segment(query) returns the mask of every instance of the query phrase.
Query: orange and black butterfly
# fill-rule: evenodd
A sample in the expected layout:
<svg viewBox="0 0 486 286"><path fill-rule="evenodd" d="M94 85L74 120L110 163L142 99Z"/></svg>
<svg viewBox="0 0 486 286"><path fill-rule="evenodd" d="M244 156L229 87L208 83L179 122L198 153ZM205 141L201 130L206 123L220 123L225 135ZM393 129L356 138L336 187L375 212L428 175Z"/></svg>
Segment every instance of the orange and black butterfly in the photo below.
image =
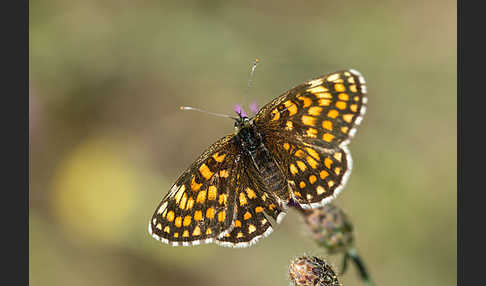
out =
<svg viewBox="0 0 486 286"><path fill-rule="evenodd" d="M185 246L212 243L232 247L248 247L271 233L273 222L280 223L286 213L286 209L292 206L305 209L317 208L333 200L343 188L351 172L352 160L347 146L365 114L367 102L365 80L359 72L351 69L337 72L314 79L289 90L266 105L253 117L249 117L241 110L237 111L239 117L235 119L235 133L222 138L211 146L181 175L157 207L149 224L148 231L155 239L174 246Z"/></svg>

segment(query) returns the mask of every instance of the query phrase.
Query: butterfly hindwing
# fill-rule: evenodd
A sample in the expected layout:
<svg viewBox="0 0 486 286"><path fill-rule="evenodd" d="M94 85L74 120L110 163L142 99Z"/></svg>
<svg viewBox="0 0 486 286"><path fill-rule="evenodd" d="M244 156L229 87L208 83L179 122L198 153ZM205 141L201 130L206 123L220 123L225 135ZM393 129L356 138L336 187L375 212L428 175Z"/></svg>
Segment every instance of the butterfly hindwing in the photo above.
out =
<svg viewBox="0 0 486 286"><path fill-rule="evenodd" d="M276 147L278 155L286 173L294 200L304 209L309 209L321 206L327 203L336 197L346 183L352 169L352 161L350 153L346 146L329 149L303 142L299 143L298 142L290 143L286 142Z"/></svg>
<svg viewBox="0 0 486 286"><path fill-rule="evenodd" d="M355 133L357 125L359 125L366 110L366 90L365 81L359 72L352 70L345 70L320 77L300 85L286 92L263 107L255 118L255 125L269 138L283 136L316 139L323 145L332 146L347 145Z"/></svg>
<svg viewBox="0 0 486 286"><path fill-rule="evenodd" d="M199 158L188 170L182 174L158 206L149 225L149 231L153 237L171 245L192 245L212 242L214 238L221 236L230 231L233 226L235 193L233 188L238 168L238 158L239 154L233 141L233 134L223 138L214 144L205 152Z"/></svg>
<svg viewBox="0 0 486 286"><path fill-rule="evenodd" d="M236 216L234 223L234 227L232 231L217 239L216 243L223 246L236 247L247 247L252 245L257 242L260 238L268 236L273 230L269 217L273 217L278 222L285 214L279 206L274 196L264 191L264 187L259 182L258 175L252 172L253 168L251 165L243 163L243 167L237 177L235 208Z"/></svg>

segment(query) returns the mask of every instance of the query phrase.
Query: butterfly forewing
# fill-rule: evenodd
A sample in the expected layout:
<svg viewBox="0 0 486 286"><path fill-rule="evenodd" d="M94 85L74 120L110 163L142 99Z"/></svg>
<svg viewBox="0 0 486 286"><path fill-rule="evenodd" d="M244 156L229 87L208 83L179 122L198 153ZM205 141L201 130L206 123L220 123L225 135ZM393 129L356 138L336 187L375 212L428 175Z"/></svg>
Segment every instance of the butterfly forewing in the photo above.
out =
<svg viewBox="0 0 486 286"><path fill-rule="evenodd" d="M149 225L149 231L154 238L173 245L191 245L212 242L214 238L221 236L230 231L233 226L235 193L234 188L236 177L239 167L239 154L233 141L234 136L230 135L223 138L213 145L205 152L199 158L188 170L182 174L158 206Z"/></svg>
<svg viewBox="0 0 486 286"><path fill-rule="evenodd" d="M320 145L330 147L348 143L355 133L357 124L359 125L366 110L366 88L364 79L359 72L352 70L347 70L334 73L314 79L296 87L283 94L264 106L256 116L254 121L256 125L268 138L275 137L307 138L314 139Z"/></svg>

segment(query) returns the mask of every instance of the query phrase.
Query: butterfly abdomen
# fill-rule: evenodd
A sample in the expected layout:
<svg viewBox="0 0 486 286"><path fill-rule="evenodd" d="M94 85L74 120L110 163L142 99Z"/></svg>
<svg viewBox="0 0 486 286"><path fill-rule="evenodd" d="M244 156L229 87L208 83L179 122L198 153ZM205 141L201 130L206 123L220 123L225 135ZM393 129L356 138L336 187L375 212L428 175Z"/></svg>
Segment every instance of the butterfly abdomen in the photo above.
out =
<svg viewBox="0 0 486 286"><path fill-rule="evenodd" d="M275 194L280 198L286 201L290 198L289 196L287 180L285 178L282 172L276 163L273 157L267 148L261 143L256 150L250 153L252 157L254 163L256 167L259 171L264 185L267 191Z"/></svg>

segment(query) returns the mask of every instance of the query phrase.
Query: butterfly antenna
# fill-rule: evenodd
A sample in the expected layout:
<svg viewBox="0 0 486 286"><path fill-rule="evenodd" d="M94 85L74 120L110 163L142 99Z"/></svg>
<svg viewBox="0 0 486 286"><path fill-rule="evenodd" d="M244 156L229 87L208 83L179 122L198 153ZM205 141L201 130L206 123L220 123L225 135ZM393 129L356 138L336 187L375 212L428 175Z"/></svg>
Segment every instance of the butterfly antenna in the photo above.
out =
<svg viewBox="0 0 486 286"><path fill-rule="evenodd" d="M253 63L251 68L249 77L247 86L245 91L245 95L248 95L249 87L250 89L252 79L257 65L259 62L259 60L260 59L256 58Z"/></svg>
<svg viewBox="0 0 486 286"><path fill-rule="evenodd" d="M197 108L186 106L181 106L180 109L185 111L189 110L196 111L212 115L220 117L223 117L230 118L235 120L239 120L237 118L226 114L223 114L211 112Z"/></svg>

